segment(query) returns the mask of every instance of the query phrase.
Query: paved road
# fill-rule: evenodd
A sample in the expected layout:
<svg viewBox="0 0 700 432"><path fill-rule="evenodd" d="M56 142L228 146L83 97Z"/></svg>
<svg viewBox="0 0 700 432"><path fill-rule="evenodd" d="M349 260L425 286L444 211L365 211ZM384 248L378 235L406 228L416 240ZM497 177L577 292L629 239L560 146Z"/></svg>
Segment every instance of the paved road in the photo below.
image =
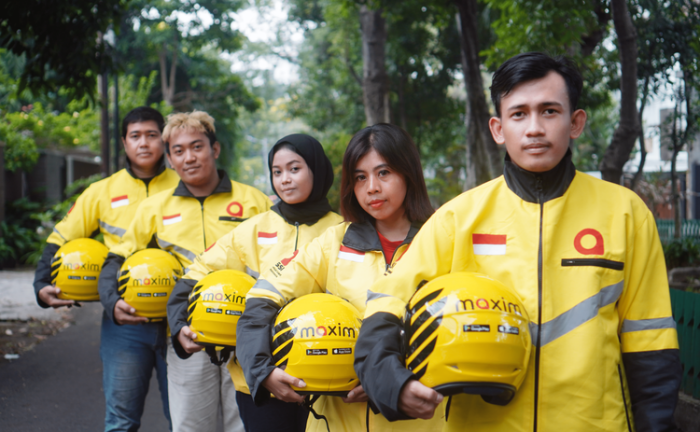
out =
<svg viewBox="0 0 700 432"><path fill-rule="evenodd" d="M99 355L100 325L102 306L98 303L85 303L82 308L74 308L75 325L44 341L32 350L24 353L19 360L0 365L0 429L4 431L23 432L73 432L86 431L95 432L104 430L104 397L102 389L102 367ZM152 379L140 430L147 432L159 432L169 430L163 413L156 381Z"/></svg>

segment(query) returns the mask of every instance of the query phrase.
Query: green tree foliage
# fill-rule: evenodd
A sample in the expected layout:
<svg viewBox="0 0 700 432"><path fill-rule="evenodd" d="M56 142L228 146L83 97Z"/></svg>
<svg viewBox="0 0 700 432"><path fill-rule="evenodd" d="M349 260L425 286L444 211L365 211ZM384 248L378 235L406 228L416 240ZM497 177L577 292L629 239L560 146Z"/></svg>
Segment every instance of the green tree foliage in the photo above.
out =
<svg viewBox="0 0 700 432"><path fill-rule="evenodd" d="M461 190L460 175L464 165L463 146L459 134L464 132L463 123L464 102L450 93L460 62L459 45L457 41L455 21L452 13L443 8L428 8L417 2L393 2L384 9L387 23L386 65L390 84L390 121L404 128L412 135L421 153L425 167L430 172L442 177L439 182L431 183L430 193L437 205L454 196L453 190ZM326 141L331 148L338 149L341 157L349 137L364 126L365 117L362 102L362 89L361 85L362 59L359 20L359 2L340 0L316 0L312 1L294 1L290 8L290 18L300 23L305 30L305 42L300 55L300 82L291 88L292 99L290 111L326 136Z"/></svg>
<svg viewBox="0 0 700 432"><path fill-rule="evenodd" d="M234 157L234 143L239 139L236 123L239 106L252 112L259 107L259 102L248 89L241 78L231 72L231 64L220 56L224 53L230 53L240 49L245 37L232 27L233 13L245 5L246 1L199 1L133 0L123 19L120 33L117 38L116 58L123 69L138 76L147 76L153 72L157 73L157 84L149 96L149 102L164 101L175 111L191 111L195 109L206 111L215 118L218 138L222 146L221 166L228 168Z"/></svg>
<svg viewBox="0 0 700 432"><path fill-rule="evenodd" d="M98 73L111 67L111 59L107 52L107 46L98 35L119 22L129 0L87 0L53 1L31 0L22 1L8 0L0 3L0 46L7 48L14 54L25 57L27 61L18 83L20 91L28 88L36 92L55 92L57 88L62 88L76 97L91 96L96 88L96 80Z"/></svg>
<svg viewBox="0 0 700 432"><path fill-rule="evenodd" d="M5 51L0 51L0 141L6 142L5 155L6 169L10 171L22 170L30 171L38 158L38 150L44 148L70 148L81 147L98 152L100 135L99 112L97 106L86 96L80 99L68 99L66 91L59 91L56 97L33 97L32 92L20 90L19 77L23 60ZM120 77L120 112L125 113L138 106L144 105L155 83L156 73L154 72L148 77L137 78L131 75ZM153 106L167 114L170 108L161 103Z"/></svg>

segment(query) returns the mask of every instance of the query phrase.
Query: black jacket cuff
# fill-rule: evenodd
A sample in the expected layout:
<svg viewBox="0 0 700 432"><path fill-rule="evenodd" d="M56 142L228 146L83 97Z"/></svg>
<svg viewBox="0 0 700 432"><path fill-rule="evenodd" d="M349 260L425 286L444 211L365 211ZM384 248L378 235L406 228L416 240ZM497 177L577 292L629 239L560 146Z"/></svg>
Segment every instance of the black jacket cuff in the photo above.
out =
<svg viewBox="0 0 700 432"><path fill-rule="evenodd" d="M272 362L271 347L271 330L274 318L280 308L276 303L268 299L255 298L247 300L245 310L237 325L237 349L236 354L250 389L255 404L259 405L270 398L270 392L261 384L276 367Z"/></svg>
<svg viewBox="0 0 700 432"><path fill-rule="evenodd" d="M682 377L682 368L678 349L663 350L631 353L623 353L623 359L632 406L635 428L637 432L668 432L679 431L674 420L674 414L678 399L678 394Z"/></svg>
<svg viewBox="0 0 700 432"><path fill-rule="evenodd" d="M35 277L33 285L38 305L44 308L49 308L49 305L40 300L39 295L40 290L47 286L52 285L51 268L51 262L54 256L60 247L58 245L51 243L46 243L35 272Z"/></svg>
<svg viewBox="0 0 700 432"><path fill-rule="evenodd" d="M187 312L189 304L189 296L198 281L191 279L180 279L176 284L168 299L167 308L167 316L170 327L171 337L173 348L179 358L188 359L191 355L184 350L177 337L180 331L183 327L188 325L188 316Z"/></svg>
<svg viewBox="0 0 700 432"><path fill-rule="evenodd" d="M117 302L120 298L118 291L118 279L121 267L125 260L122 256L111 253L109 253L103 265L98 281L98 289L101 302L109 319L118 325L114 318L114 308Z"/></svg>
<svg viewBox="0 0 700 432"><path fill-rule="evenodd" d="M412 372L406 369L405 365L402 334L403 327L400 319L390 313L376 313L364 320L356 346L355 368L361 383L371 402L389 421L404 420L411 418L399 410L398 406L400 393L406 383L415 377Z"/></svg>

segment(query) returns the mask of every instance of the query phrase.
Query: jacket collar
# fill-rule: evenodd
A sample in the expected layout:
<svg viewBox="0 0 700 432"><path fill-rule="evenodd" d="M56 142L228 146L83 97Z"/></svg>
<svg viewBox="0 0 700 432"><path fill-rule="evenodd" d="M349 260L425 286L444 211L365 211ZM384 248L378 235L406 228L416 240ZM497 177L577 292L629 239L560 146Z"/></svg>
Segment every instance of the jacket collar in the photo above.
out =
<svg viewBox="0 0 700 432"><path fill-rule="evenodd" d="M156 177L164 172L166 168L165 159L165 155L162 155L157 165L157 169L154 177ZM127 156L126 161L125 168L128 173L133 178L138 180L142 180L134 174L131 166L131 162Z"/></svg>
<svg viewBox="0 0 700 432"><path fill-rule="evenodd" d="M363 222L351 223L344 236L342 242L343 245L362 252L377 251L383 251L377 232L373 224L367 220ZM402 244L410 244L422 225L422 223L417 222L413 222L410 228L406 238Z"/></svg>
<svg viewBox="0 0 700 432"><path fill-rule="evenodd" d="M575 176L576 172L574 164L571 160L572 154L570 148L563 159L552 170L540 173L536 173L525 170L519 167L506 155L504 166L504 178L509 189L525 201L533 203L544 203L553 199L561 197L565 193Z"/></svg>
<svg viewBox="0 0 700 432"><path fill-rule="evenodd" d="M209 196L220 193L232 193L232 184L230 180L225 171L221 170L216 170L220 178L220 181L217 186L212 192ZM195 197L187 188L181 179L172 196L191 197Z"/></svg>

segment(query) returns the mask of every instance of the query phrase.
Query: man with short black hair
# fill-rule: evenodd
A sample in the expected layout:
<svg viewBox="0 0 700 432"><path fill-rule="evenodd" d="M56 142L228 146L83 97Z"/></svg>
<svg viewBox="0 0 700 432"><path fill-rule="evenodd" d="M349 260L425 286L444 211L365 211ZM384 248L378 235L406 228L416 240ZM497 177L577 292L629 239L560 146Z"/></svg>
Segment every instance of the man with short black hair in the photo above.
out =
<svg viewBox="0 0 700 432"><path fill-rule="evenodd" d="M164 118L157 110L144 106L133 109L122 119L122 141L126 155L126 168L119 171L109 177L92 184L82 193L64 219L57 224L48 239L36 271L34 285L38 304L43 307L73 306L76 302L57 298L62 287L51 285L51 261L57 250L68 241L91 237L101 232L105 245L109 248L117 244L133 219L139 204L149 196L176 186L179 180L174 170L165 167L164 146L161 137L164 126ZM160 386L164 413L170 423L165 360L157 361L157 357L152 357L144 364L150 374L155 367ZM107 412L105 430L122 430L120 421L110 414L109 396L106 390ZM159 326L144 326L137 336L143 340L159 337ZM101 340L101 352L118 342L113 338L107 337L103 326ZM103 370L110 370L117 358L102 356ZM103 387L108 390L111 377L103 374ZM160 337L165 341L164 329Z"/></svg>
<svg viewBox="0 0 700 432"><path fill-rule="evenodd" d="M673 418L681 376L676 329L672 315L664 258L653 215L634 192L574 170L568 143L582 134L587 114L576 106L582 87L582 78L570 60L527 52L509 59L494 74L491 92L497 115L488 123L495 141L507 149L503 176L464 193L441 207L419 232L409 249L390 275L373 284L356 350L356 370L368 396L388 419L431 418L444 396L418 382L418 377L403 364L402 321L409 299L421 283L448 273L463 271L482 273L506 285L521 298L530 319L532 348L525 380L510 403L504 406L491 405L478 395L458 394L450 399L445 430L496 431L677 431ZM497 241L499 247L481 247L483 242Z"/></svg>

